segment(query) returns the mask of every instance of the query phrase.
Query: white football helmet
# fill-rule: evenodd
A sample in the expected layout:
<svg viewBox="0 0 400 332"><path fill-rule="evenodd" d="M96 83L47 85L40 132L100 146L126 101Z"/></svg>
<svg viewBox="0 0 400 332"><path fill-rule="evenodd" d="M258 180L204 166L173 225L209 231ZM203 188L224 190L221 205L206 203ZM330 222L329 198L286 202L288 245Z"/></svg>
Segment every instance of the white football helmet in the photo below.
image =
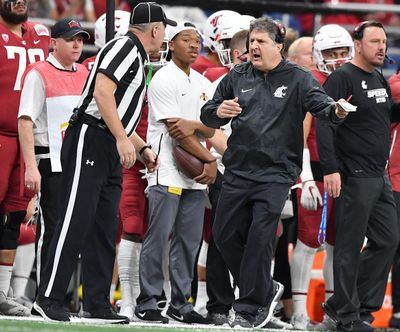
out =
<svg viewBox="0 0 400 332"><path fill-rule="evenodd" d="M234 65L231 57L231 51L229 45L232 38L236 33L242 30L249 30L250 22L256 18L248 15L240 15L240 18L236 17L229 17L229 21L224 20L220 28L220 33L218 37L217 42L216 50L218 53L221 64L224 66L230 67Z"/></svg>
<svg viewBox="0 0 400 332"><path fill-rule="evenodd" d="M115 10L115 25L114 38L125 35L128 31L130 19L130 13L126 11L120 10ZM98 48L102 48L105 44L106 36L106 15L105 13L99 17L95 23L95 44Z"/></svg>
<svg viewBox="0 0 400 332"><path fill-rule="evenodd" d="M168 33L169 25L167 25L163 42L159 52L159 58L158 56L156 60L155 58L157 57L152 58L150 55L148 63L147 61L145 66L149 66L151 65L157 69L163 66L168 63L169 59L167 59L169 50L169 46L168 44L169 40L168 37Z"/></svg>
<svg viewBox="0 0 400 332"><path fill-rule="evenodd" d="M213 52L217 52L218 46L218 42L221 38L222 31L227 30L233 26L239 21L241 20L241 15L235 11L227 10L222 10L214 13L207 18L203 31L203 45L208 48Z"/></svg>
<svg viewBox="0 0 400 332"><path fill-rule="evenodd" d="M321 27L317 32L314 37L313 42L313 63L317 66L318 70L325 73L329 75L331 72L339 67L344 63L350 61L354 56L354 44L352 38L347 30L340 26L336 24L329 24ZM338 48L341 47L348 47L349 53L348 57L340 59L333 59L325 60L322 54L322 51L330 49Z"/></svg>

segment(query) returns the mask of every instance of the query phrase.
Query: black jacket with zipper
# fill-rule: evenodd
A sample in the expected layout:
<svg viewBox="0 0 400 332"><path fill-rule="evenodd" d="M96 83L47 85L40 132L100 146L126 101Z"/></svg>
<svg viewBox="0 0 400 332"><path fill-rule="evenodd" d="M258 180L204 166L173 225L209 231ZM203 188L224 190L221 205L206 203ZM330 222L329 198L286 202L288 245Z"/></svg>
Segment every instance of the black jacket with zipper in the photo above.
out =
<svg viewBox="0 0 400 332"><path fill-rule="evenodd" d="M232 119L232 133L228 140L228 147L223 156L223 162L227 170L237 176L258 182L294 183L301 171L303 146L303 120L307 112L338 125L341 121L335 114L335 102L325 92L319 83L310 72L295 64L283 59L278 66L266 74L254 68L251 63L245 63L234 67L219 84L213 98L203 106L201 114L201 121L209 127L218 128L228 123L231 119L222 119L217 116L217 109L222 102L237 97L242 110L240 115Z"/></svg>

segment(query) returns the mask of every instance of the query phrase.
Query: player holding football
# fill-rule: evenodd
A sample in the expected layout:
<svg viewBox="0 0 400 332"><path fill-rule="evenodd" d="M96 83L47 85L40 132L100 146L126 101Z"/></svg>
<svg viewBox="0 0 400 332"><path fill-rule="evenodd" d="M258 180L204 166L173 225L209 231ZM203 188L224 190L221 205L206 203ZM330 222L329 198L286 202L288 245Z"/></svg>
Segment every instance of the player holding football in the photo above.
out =
<svg viewBox="0 0 400 332"><path fill-rule="evenodd" d="M28 203L32 195L28 184L25 189L20 187L20 177L21 173L20 154L18 139L17 118L21 88L21 78L28 64L44 59L48 56L49 38L49 32L44 25L27 22L27 0L0 0L0 97L2 101L2 110L0 114L0 157L2 161L0 169L0 314L9 315L29 315L29 310L19 305L7 297L9 289L12 268L15 256L20 225L25 216Z"/></svg>

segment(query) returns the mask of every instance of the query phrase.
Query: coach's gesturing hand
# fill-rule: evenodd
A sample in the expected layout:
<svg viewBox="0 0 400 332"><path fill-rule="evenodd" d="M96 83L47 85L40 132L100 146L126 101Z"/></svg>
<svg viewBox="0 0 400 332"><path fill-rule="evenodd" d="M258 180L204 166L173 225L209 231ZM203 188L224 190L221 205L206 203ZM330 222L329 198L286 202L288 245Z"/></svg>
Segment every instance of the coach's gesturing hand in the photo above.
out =
<svg viewBox="0 0 400 332"><path fill-rule="evenodd" d="M239 104L238 101L238 97L233 98L235 99L228 100L224 100L220 105L217 110L217 116L220 118L232 118L237 116L241 113L242 109Z"/></svg>

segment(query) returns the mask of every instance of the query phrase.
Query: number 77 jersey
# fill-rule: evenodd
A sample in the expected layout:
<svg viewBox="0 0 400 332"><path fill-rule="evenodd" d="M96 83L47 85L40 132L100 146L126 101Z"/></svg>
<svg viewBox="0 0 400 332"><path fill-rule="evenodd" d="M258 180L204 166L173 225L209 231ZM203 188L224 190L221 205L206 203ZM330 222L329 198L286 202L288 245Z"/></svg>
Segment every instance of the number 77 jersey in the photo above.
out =
<svg viewBox="0 0 400 332"><path fill-rule="evenodd" d="M16 137L18 133L17 124L17 116L19 108L21 89L21 80L27 66L32 63L45 60L48 55L50 38L48 29L44 25L30 22L22 22L23 37L16 36L8 27L0 23L0 98L1 102L0 113L0 135L12 136Z"/></svg>

